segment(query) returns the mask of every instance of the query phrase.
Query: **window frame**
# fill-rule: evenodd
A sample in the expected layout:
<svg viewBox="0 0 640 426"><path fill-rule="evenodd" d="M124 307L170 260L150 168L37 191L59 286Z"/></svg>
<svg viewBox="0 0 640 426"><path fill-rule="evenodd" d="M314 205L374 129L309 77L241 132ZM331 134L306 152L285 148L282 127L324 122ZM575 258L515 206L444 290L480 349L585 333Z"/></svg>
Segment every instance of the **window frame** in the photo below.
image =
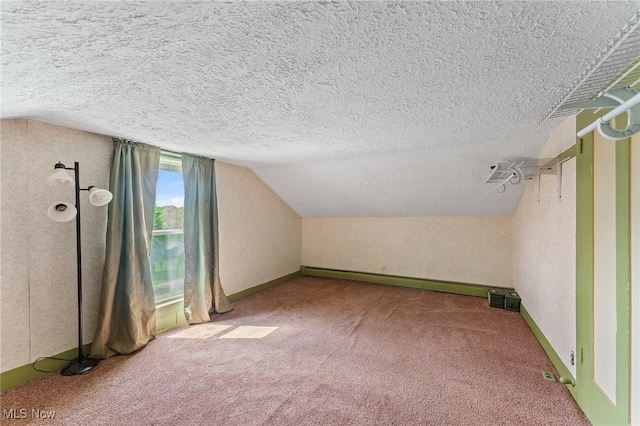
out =
<svg viewBox="0 0 640 426"><path fill-rule="evenodd" d="M177 324L184 321L183 307L184 293L183 294L169 297L168 298L155 301L157 314L157 328L160 330ZM159 171L165 171L182 173L182 162L181 155L177 153L162 150L160 156ZM184 235L184 228L181 229L164 229L152 230L152 240L155 236L170 235Z"/></svg>

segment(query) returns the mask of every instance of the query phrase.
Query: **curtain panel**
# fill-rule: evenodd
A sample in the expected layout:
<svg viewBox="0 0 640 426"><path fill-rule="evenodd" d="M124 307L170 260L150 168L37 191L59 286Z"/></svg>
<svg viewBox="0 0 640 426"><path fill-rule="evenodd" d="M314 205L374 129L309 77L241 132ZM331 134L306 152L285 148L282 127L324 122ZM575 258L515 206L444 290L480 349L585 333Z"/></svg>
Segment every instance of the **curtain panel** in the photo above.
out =
<svg viewBox="0 0 640 426"><path fill-rule="evenodd" d="M210 321L212 314L232 311L232 306L227 299L222 288L219 275L218 220L214 160L187 154L182 154L182 170L185 188L184 211L185 278L184 285L184 311L188 324L194 324Z"/></svg>
<svg viewBox="0 0 640 426"><path fill-rule="evenodd" d="M109 205L106 238L106 252L97 329L91 351L91 358L103 359L116 354L128 354L145 346L156 334L155 303L150 267L150 245L152 236L153 216L160 155L160 148L121 139L114 139L114 153L110 181L110 190L113 194L113 200Z"/></svg>

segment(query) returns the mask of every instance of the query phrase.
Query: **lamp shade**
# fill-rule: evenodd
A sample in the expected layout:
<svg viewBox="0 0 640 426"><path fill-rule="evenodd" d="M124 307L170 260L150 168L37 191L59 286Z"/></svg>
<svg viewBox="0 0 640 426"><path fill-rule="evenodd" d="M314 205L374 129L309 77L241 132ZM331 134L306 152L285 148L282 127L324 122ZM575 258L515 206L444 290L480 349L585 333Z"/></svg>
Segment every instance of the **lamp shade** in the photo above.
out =
<svg viewBox="0 0 640 426"><path fill-rule="evenodd" d="M66 222L71 220L77 215L77 210L75 206L67 202L59 201L60 202L55 202L48 207L47 213L50 218L51 219L57 222Z"/></svg>
<svg viewBox="0 0 640 426"><path fill-rule="evenodd" d="M93 187L89 187L89 202L94 206L103 206L107 204L112 200L113 196L111 192L107 190L99 188Z"/></svg>
<svg viewBox="0 0 640 426"><path fill-rule="evenodd" d="M75 183L74 178L66 169L62 168L56 167L54 171L47 179L47 184L50 186L70 186Z"/></svg>

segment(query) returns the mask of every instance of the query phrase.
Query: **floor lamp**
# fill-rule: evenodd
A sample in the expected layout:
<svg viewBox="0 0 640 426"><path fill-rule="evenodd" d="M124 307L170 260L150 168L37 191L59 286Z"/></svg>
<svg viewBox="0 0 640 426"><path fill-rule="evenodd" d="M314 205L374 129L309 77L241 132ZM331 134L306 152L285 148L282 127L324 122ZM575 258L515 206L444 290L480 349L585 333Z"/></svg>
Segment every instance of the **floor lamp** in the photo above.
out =
<svg viewBox="0 0 640 426"><path fill-rule="evenodd" d="M47 213L50 218L57 222L66 222L76 218L77 270L78 336L78 357L61 370L62 375L68 376L88 373L97 366L100 360L90 358L83 353L82 308L82 276L81 253L81 232L80 209L80 191L89 191L89 203L95 206L103 206L109 203L114 196L109 191L91 186L87 188L80 188L79 179L79 163L75 162L73 167L67 167L59 161L54 167L54 172L47 180L48 186L75 186L75 205L62 201L56 202L49 206ZM74 170L74 175L69 174L68 170Z"/></svg>

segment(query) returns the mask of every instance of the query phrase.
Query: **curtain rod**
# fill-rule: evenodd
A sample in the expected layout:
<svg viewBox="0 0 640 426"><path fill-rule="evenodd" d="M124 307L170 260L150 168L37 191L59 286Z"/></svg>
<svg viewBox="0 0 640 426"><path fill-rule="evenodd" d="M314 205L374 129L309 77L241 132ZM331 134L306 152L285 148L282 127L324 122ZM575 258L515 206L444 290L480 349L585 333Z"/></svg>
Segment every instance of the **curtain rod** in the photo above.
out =
<svg viewBox="0 0 640 426"><path fill-rule="evenodd" d="M216 161L216 159L214 158L202 155L188 153L184 152L180 152L169 150L164 148L160 148L161 155L167 157L175 159L180 159L183 154L192 155L198 157L205 158ZM155 145L147 144L143 142L138 142L122 137L113 136L110 138L120 140L132 143L140 143L151 146L158 147Z"/></svg>

